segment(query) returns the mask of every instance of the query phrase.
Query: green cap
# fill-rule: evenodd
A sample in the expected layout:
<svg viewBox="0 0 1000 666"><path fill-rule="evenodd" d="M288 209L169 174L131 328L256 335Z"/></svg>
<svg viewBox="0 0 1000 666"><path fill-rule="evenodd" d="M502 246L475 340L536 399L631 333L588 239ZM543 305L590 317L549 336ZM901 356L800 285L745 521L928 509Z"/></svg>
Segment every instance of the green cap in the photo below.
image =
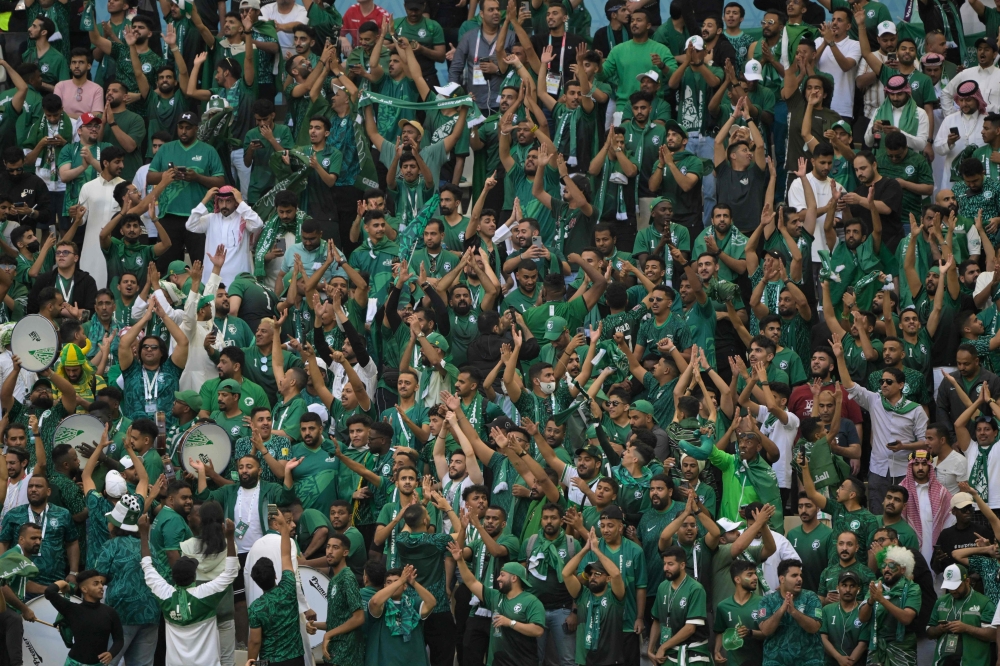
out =
<svg viewBox="0 0 1000 666"><path fill-rule="evenodd" d="M561 336L562 332L566 330L568 326L568 322L565 318L558 316L552 316L546 321L544 339L548 341L555 341Z"/></svg>
<svg viewBox="0 0 1000 666"><path fill-rule="evenodd" d="M214 303L215 297L213 294L206 294L199 299L197 307L196 312L200 310L204 307L213 303Z"/></svg>
<svg viewBox="0 0 1000 666"><path fill-rule="evenodd" d="M638 411L638 412L649 415L653 415L654 413L653 405L649 401L645 400L638 400L633 402L630 406L630 410Z"/></svg>
<svg viewBox="0 0 1000 666"><path fill-rule="evenodd" d="M599 462L603 460L603 454L602 450L599 446L592 444L588 444L576 449L575 453L576 455L585 454L593 458ZM586 438L591 439L596 438L596 427L592 425L587 429Z"/></svg>
<svg viewBox="0 0 1000 666"><path fill-rule="evenodd" d="M242 393L242 387L233 379L226 379L219 383L217 388L217 392L227 392L239 395Z"/></svg>
<svg viewBox="0 0 1000 666"><path fill-rule="evenodd" d="M174 399L187 405L196 413L202 409L202 401L199 392L191 390L187 390L183 391L176 391L174 394Z"/></svg>
<svg viewBox="0 0 1000 666"><path fill-rule="evenodd" d="M167 276L168 277L175 275L182 274L189 270L189 266L187 266L183 260L175 260L168 265Z"/></svg>
<svg viewBox="0 0 1000 666"><path fill-rule="evenodd" d="M669 197L661 196L657 197L651 201L649 210L652 211L660 204L666 202L673 204L673 200Z"/></svg>
<svg viewBox="0 0 1000 666"><path fill-rule="evenodd" d="M934 266L930 268L928 272L940 275L940 269L938 266Z"/></svg>
<svg viewBox="0 0 1000 666"><path fill-rule="evenodd" d="M435 331L428 335L426 337L427 342L446 353L450 350L450 345L445 337L440 333Z"/></svg>
<svg viewBox="0 0 1000 666"><path fill-rule="evenodd" d="M515 562L508 562L501 567L503 572L517 576L523 584L526 580L527 574L525 567L519 563Z"/></svg>
<svg viewBox="0 0 1000 666"><path fill-rule="evenodd" d="M845 121L841 120L834 123L830 129L837 128L841 129L851 136L853 133L853 131L849 124Z"/></svg>
<svg viewBox="0 0 1000 666"><path fill-rule="evenodd" d="M688 136L687 131L675 120L671 119L666 121L665 126L665 131L673 131L679 134L686 139Z"/></svg>

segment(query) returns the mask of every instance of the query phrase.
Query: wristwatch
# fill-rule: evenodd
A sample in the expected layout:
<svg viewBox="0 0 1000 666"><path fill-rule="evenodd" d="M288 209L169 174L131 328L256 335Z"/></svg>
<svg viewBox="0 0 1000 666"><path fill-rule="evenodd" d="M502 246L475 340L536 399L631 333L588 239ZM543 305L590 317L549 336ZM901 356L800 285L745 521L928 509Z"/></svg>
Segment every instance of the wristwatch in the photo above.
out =
<svg viewBox="0 0 1000 666"><path fill-rule="evenodd" d="M512 619L511 621L510 619L510 627L515 627L517 623L517 621Z"/></svg>
<svg viewBox="0 0 1000 666"><path fill-rule="evenodd" d="M110 127L114 127L117 126L117 122L113 121L112 121L108 123L109 128Z"/></svg>

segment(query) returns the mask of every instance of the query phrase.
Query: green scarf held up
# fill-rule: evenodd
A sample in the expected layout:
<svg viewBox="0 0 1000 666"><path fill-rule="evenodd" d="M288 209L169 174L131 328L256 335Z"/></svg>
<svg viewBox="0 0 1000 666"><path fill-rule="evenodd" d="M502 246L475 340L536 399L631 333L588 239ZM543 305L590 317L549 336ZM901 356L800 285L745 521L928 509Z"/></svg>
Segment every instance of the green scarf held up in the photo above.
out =
<svg viewBox="0 0 1000 666"><path fill-rule="evenodd" d="M805 457L816 488L820 489L832 486L839 486L844 480L850 476L850 467L843 458L832 453L828 440L825 436L813 443L803 438L798 440L794 447L794 451L803 453ZM801 475L801 468L797 461L798 456L794 455L792 462L794 470Z"/></svg>
<svg viewBox="0 0 1000 666"><path fill-rule="evenodd" d="M404 591L398 606L391 598L386 601L383 611L386 625L390 628L391 636L402 636L404 644L410 641L413 630L419 625L421 600L418 594L411 588L407 587Z"/></svg>
<svg viewBox="0 0 1000 666"><path fill-rule="evenodd" d="M969 485L983 497L988 497L989 487L989 479L987 463L991 447L996 444L992 444L988 447L980 447L977 457L970 470L969 475Z"/></svg>
<svg viewBox="0 0 1000 666"><path fill-rule="evenodd" d="M231 152L241 145L241 141L232 136L232 125L235 119L236 109L231 106L220 109L207 109L198 128L197 139L213 147L219 155L228 184L239 186L231 177Z"/></svg>
<svg viewBox="0 0 1000 666"><path fill-rule="evenodd" d="M615 207L615 219L619 221L626 221L628 217L628 211L626 206L624 194L628 179L621 171L620 166L617 161L613 161L606 157L600 176L600 184L594 204L594 209L599 217L603 217L605 199L612 184L618 186Z"/></svg>
<svg viewBox="0 0 1000 666"><path fill-rule="evenodd" d="M601 623L601 605L597 597L593 597L588 605L585 623L585 628L584 645L587 651L594 651L598 649ZM609 588L605 588L605 594L607 594Z"/></svg>
<svg viewBox="0 0 1000 666"><path fill-rule="evenodd" d="M354 143L358 158L359 170L355 183L356 188L363 190L369 188L380 188L379 179L375 164L375 159L371 150L371 142L366 133L363 122L353 122ZM306 110L305 117L310 118L316 115L321 115L332 120L335 114L324 96L320 95L317 100L313 101ZM308 122L298 129L297 145L305 145L309 143L308 130ZM357 116L361 106L352 105L350 116ZM273 200L273 194L280 190L277 185L270 190L269 194Z"/></svg>
<svg viewBox="0 0 1000 666"><path fill-rule="evenodd" d="M550 541L542 533L537 533L534 546L527 559L527 568L538 580L547 580L549 574L554 572L558 582L563 584L564 580L562 574L563 562L559 555L554 541Z"/></svg>
<svg viewBox="0 0 1000 666"><path fill-rule="evenodd" d="M766 463L761 455L757 455L754 459L747 461L740 459L736 461L743 469L761 502L765 504L773 504L777 509L769 522L771 528L784 534L783 525L784 521L781 501L781 497L776 475L771 466Z"/></svg>
<svg viewBox="0 0 1000 666"><path fill-rule="evenodd" d="M401 109L421 111L438 110L465 106L469 108L466 120L467 126L472 127L482 123L485 119L479 111L471 95L459 97L439 99L423 102L412 102L378 94L364 89L359 94L357 105L359 109L373 104L377 104Z"/></svg>
<svg viewBox="0 0 1000 666"><path fill-rule="evenodd" d="M277 238L289 232L294 231L296 244L301 242L301 231L304 220L308 217L303 210L297 210L294 224L290 225L283 224L276 213L267 218L257 244L254 254L254 275L259 278L266 276L266 267L265 256L272 249Z"/></svg>
<svg viewBox="0 0 1000 666"><path fill-rule="evenodd" d="M569 149L567 163L570 166L577 166L578 142L578 136L579 122L582 112L581 107L570 110L563 114L557 126L553 141L557 151L561 151L563 137L566 131L569 130Z"/></svg>

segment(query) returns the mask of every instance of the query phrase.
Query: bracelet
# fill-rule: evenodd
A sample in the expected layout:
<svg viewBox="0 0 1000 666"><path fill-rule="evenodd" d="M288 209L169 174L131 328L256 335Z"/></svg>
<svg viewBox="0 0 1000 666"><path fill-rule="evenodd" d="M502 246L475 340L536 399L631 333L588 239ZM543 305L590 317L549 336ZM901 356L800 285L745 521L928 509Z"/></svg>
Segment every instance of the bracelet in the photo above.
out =
<svg viewBox="0 0 1000 666"><path fill-rule="evenodd" d="M530 130L531 133L535 133L539 128L540 127L536 124L532 126L532 127Z"/></svg>
<svg viewBox="0 0 1000 666"><path fill-rule="evenodd" d="M75 576L79 573L75 571L71 571L66 575L73 576Z"/></svg>
<svg viewBox="0 0 1000 666"><path fill-rule="evenodd" d="M759 382L761 386L769 386L769 381L762 381L760 382Z"/></svg>
<svg viewBox="0 0 1000 666"><path fill-rule="evenodd" d="M109 127L113 127L117 126L117 122L113 121L108 122L108 124Z"/></svg>

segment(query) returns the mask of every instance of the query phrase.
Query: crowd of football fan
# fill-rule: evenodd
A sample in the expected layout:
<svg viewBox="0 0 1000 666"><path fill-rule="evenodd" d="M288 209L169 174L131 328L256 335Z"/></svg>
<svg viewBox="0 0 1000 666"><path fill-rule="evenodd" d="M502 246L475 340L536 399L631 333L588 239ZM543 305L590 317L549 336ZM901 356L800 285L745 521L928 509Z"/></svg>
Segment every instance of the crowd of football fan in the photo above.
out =
<svg viewBox="0 0 1000 666"><path fill-rule="evenodd" d="M0 456L0 666L22 666L44 602L60 617L47 640L65 644L67 666L234 666L236 647L269 666L612 666L720 664L755 666L987 666L995 662L1000 613L1000 112L999 11L969 0L983 31L969 35L960 0L916 0L896 24L886 5L870 0L759 0L760 26L744 26L745 2L609 0L598 22L580 0L407 0L399 18L369 0L338 9L322 0L101 0L0 0L0 159L0 420L5 456ZM37 314L59 335L51 369L31 373L17 353L14 327ZM228 464L184 453L196 427L221 425ZM98 418L106 433L91 445L59 443L59 425L78 413Z"/></svg>

